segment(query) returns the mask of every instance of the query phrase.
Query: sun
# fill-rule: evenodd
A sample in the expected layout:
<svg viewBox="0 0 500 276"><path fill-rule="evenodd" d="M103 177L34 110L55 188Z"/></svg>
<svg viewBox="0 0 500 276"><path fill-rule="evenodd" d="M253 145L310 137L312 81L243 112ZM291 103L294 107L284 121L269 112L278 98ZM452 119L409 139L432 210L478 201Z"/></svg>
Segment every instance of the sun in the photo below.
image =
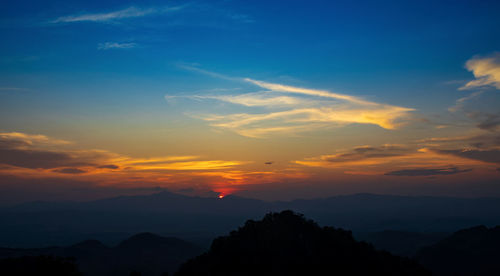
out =
<svg viewBox="0 0 500 276"><path fill-rule="evenodd" d="M220 199L224 198L226 196L222 194L219 194L218 197Z"/></svg>

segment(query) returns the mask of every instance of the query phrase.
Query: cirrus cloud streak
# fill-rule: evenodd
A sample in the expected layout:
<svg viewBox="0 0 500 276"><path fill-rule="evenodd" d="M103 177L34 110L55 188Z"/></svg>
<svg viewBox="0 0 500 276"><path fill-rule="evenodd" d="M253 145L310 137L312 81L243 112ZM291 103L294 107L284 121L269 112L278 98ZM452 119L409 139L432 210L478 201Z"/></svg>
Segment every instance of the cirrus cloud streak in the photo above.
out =
<svg viewBox="0 0 500 276"><path fill-rule="evenodd" d="M54 23L61 23L84 22L104 22L121 19L130 18L141 17L149 15L170 12L179 10L183 8L182 6L169 7L155 8L140 8L132 6L127 8L115 11L104 13L86 13L77 15L73 15L63 16L56 19L51 22Z"/></svg>
<svg viewBox="0 0 500 276"><path fill-rule="evenodd" d="M209 122L211 126L232 131L246 137L261 138L276 134L291 134L352 124L371 124L387 129L395 129L405 124L414 109L370 101L354 96L327 91L266 82L249 78L232 78L205 70L189 67L188 70L219 78L246 82L264 89L264 91L231 95L201 95L181 96L196 100L216 100L227 103L252 108L251 112L245 113L210 114L197 115L196 117ZM165 99L169 100L176 96L166 95Z"/></svg>

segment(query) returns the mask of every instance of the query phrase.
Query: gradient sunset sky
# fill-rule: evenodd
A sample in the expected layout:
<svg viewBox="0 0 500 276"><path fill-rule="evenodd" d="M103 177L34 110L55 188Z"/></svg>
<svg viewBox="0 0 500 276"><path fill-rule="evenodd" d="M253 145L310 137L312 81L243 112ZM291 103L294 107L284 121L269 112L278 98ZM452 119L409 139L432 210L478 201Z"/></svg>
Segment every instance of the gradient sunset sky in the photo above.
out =
<svg viewBox="0 0 500 276"><path fill-rule="evenodd" d="M466 196L500 196L500 1L136 1L17 1L2 1L0 14L0 202L5 204L32 200L86 200L114 195L148 193L164 188L179 193L208 196L233 194L267 200L320 197L364 192L391 194Z"/></svg>

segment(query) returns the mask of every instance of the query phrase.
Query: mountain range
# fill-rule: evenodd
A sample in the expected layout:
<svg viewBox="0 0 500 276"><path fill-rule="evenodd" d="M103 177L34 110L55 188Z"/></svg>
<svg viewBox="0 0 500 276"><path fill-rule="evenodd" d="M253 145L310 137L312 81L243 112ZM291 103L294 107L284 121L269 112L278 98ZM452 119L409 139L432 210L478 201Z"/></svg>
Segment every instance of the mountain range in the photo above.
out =
<svg viewBox="0 0 500 276"><path fill-rule="evenodd" d="M82 240L97 239L111 246L135 233L148 232L177 237L208 247L213 238L226 233L250 219L256 219L270 212L289 210L301 213L323 225L330 225L352 230L355 235L366 236L370 233L379 232L387 230L409 232L432 233L449 233L476 225L494 226L500 224L500 198L464 198L359 194L316 199L304 199L270 202L229 195L223 198L188 196L165 191L149 195L135 196L125 196L86 202L32 202L0 208L0 224L2 231L0 238L0 247L23 247L66 246Z"/></svg>
<svg viewBox="0 0 500 276"><path fill-rule="evenodd" d="M17 258L29 256L55 256L65 258L74 258L79 270L85 275L128 275L134 271L140 271L141 275L160 275L163 273L174 273L180 265L190 258L197 256L203 252L203 248L177 238L160 236L150 233L139 233L124 240L114 247L109 247L96 240L88 240L66 247L53 247L29 249L9 248L0 248L0 259L11 258Z"/></svg>
<svg viewBox="0 0 500 276"><path fill-rule="evenodd" d="M305 275L314 268L351 275L376 271L386 275L429 275L429 271L438 276L459 275L498 275L500 268L497 261L500 257L500 226L489 228L483 225L462 229L450 234L439 232L413 232L390 230L375 232L361 232L353 236L351 231L331 226L320 226L315 222L291 211L283 211L279 213L269 213L258 221L250 219L236 227L232 231L210 241L210 247L197 244L174 237L166 237L150 233L138 233L110 246L98 240L87 240L68 246L54 246L39 248L24 248L0 247L0 271L9 271L15 274L20 271L26 272L26 265L51 270L60 272L52 275L68 275L78 270L84 275L133 275L137 272L143 275L204 275L246 275L250 272L266 271L274 275ZM56 207L52 204L44 213ZM33 227L32 232L38 231Z"/></svg>

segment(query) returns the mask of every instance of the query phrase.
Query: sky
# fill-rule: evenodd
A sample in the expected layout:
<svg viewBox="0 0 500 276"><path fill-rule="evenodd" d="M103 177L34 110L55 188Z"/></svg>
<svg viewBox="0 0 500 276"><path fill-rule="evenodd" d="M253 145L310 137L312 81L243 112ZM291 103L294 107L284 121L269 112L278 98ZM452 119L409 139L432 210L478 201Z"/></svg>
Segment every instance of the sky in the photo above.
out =
<svg viewBox="0 0 500 276"><path fill-rule="evenodd" d="M365 193L475 197L500 196L500 3L496 1L81 1L18 1L2 1L0 12L0 185L0 205L35 200L88 200L116 195L149 193L165 189L175 192L201 196L234 195L270 200L324 197L342 194Z"/></svg>

